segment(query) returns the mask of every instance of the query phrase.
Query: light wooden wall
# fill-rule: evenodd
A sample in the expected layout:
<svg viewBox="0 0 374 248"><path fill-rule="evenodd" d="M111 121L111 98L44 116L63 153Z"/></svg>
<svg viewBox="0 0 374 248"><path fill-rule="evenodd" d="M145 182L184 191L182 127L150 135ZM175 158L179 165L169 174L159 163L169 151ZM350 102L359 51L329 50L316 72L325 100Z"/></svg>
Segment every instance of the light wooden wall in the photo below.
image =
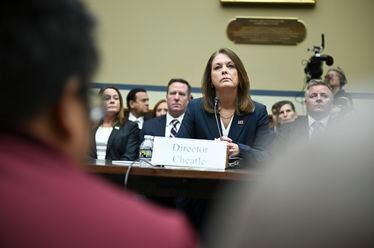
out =
<svg viewBox="0 0 374 248"><path fill-rule="evenodd" d="M251 87L258 90L295 91L302 89L304 77L302 60L307 59L313 54L306 49L320 44L320 35L324 32L326 39L326 48L324 53L334 56L335 64L345 69L349 82L346 88L352 92L369 92L374 94L374 68L372 47L374 43L374 0L319 0L314 8L302 8L287 6L222 6L218 0L160 0L156 1L144 0L84 0L96 16L99 24L97 35L101 56L101 66L95 78L95 82L104 83L116 83L164 86L171 77L182 77L191 82L193 87L199 87L204 67L211 53L220 47L230 47L240 56L244 63L252 81ZM237 16L274 17L296 17L305 23L307 35L303 42L295 46L267 45L242 45L232 43L226 36L227 23ZM280 97L275 94L267 98L260 95L259 99L269 106ZM151 104L158 100L160 92L151 92Z"/></svg>

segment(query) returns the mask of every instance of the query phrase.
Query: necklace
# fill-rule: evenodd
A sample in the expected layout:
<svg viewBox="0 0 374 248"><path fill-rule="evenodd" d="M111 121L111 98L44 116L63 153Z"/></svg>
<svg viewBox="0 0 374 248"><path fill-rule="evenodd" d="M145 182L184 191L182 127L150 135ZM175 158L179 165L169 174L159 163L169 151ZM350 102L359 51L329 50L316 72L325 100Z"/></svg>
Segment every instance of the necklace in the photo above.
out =
<svg viewBox="0 0 374 248"><path fill-rule="evenodd" d="M220 117L223 119L229 119L233 117L231 116L233 116L235 112L234 111L231 115L227 116L225 116L220 113Z"/></svg>

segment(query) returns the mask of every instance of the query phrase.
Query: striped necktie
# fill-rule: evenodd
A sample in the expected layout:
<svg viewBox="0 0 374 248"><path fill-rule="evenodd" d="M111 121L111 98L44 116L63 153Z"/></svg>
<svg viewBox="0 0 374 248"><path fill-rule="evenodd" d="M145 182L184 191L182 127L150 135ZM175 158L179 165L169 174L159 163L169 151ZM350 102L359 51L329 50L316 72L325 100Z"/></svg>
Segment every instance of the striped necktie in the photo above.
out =
<svg viewBox="0 0 374 248"><path fill-rule="evenodd" d="M177 129L177 125L179 124L179 120L177 119L173 119L170 123L172 126L170 133L170 136L168 137L174 138L176 135L178 130Z"/></svg>
<svg viewBox="0 0 374 248"><path fill-rule="evenodd" d="M316 121L311 125L313 129L312 130L312 137L313 137L321 133L324 129L324 125L319 121Z"/></svg>

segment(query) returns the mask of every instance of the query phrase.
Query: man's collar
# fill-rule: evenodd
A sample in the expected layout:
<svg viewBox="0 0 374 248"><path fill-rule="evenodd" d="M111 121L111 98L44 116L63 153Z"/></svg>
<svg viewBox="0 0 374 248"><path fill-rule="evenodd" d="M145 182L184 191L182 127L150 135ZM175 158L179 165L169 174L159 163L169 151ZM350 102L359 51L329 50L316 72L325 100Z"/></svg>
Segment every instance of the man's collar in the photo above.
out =
<svg viewBox="0 0 374 248"><path fill-rule="evenodd" d="M171 123L170 122L174 119L178 119L179 123L181 123L183 119L184 115L184 113L178 117L177 118L173 117L168 113L166 115L166 123L167 125Z"/></svg>
<svg viewBox="0 0 374 248"><path fill-rule="evenodd" d="M128 120L129 118L129 120L134 122L138 121L143 122L144 120L144 116L140 116L139 118L135 117L130 111L129 116Z"/></svg>
<svg viewBox="0 0 374 248"><path fill-rule="evenodd" d="M320 120L318 120L321 123L326 127L330 118L329 114L328 116L327 116L324 118ZM312 126L313 123L317 121L317 120L316 120L312 117L309 115L308 116L308 125L309 127Z"/></svg>

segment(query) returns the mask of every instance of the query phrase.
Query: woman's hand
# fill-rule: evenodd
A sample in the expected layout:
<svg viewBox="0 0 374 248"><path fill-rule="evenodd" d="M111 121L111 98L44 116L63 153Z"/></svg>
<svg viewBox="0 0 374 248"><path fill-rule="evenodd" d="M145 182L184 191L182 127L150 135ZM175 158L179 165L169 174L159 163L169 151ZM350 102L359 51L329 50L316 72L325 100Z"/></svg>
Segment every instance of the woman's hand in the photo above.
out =
<svg viewBox="0 0 374 248"><path fill-rule="evenodd" d="M223 136L221 137L220 138L221 141L225 141L227 143L228 149L229 157L236 157L238 156L240 151L239 150L239 146L231 141L233 140L231 139L230 138L226 136Z"/></svg>

